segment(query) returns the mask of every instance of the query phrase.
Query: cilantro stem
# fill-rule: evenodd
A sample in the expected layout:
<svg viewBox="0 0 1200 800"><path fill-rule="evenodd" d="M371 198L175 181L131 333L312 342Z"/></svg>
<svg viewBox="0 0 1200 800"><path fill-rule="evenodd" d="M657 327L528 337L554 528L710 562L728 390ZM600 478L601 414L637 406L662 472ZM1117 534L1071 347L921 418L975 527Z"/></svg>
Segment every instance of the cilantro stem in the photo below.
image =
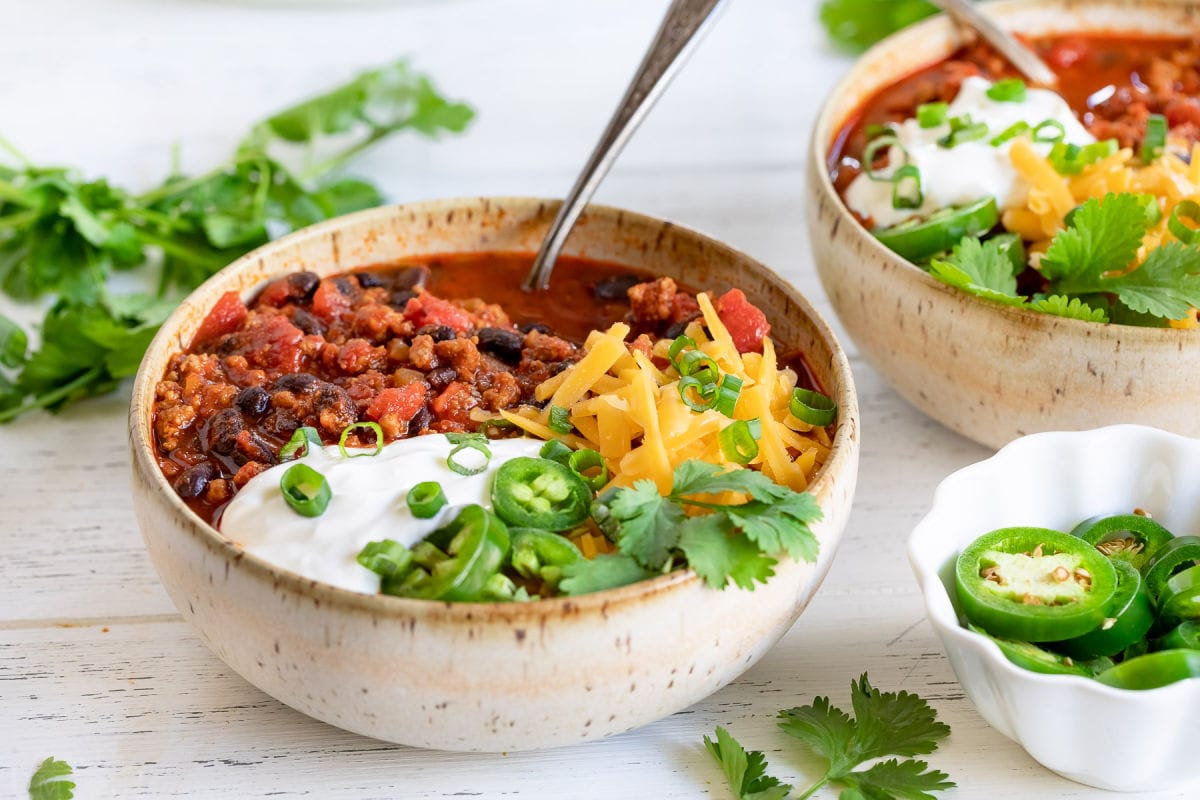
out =
<svg viewBox="0 0 1200 800"><path fill-rule="evenodd" d="M28 158L5 138L0 135L0 148L6 151L19 161L24 166L28 168L32 168L33 164Z"/></svg>
<svg viewBox="0 0 1200 800"><path fill-rule="evenodd" d="M198 185L202 184L247 162L260 160L261 155L256 153L251 154L239 153L231 160L209 171L193 177L173 182L169 181L135 198L135 202L141 205L151 205L164 199L184 192Z"/></svg>
<svg viewBox="0 0 1200 800"><path fill-rule="evenodd" d="M102 374L104 368L101 364L83 373L68 383L42 395L37 396L21 405L0 412L0 423L5 423L29 411L40 408L45 408L61 400L65 399L76 390L86 385Z"/></svg>
<svg viewBox="0 0 1200 800"><path fill-rule="evenodd" d="M0 228L17 228L23 226L26 222L31 222L37 219L39 213L35 210L28 210L4 216L0 216Z"/></svg>
<svg viewBox="0 0 1200 800"><path fill-rule="evenodd" d="M159 247L163 252L184 262L210 270L222 268L227 263L225 259L210 259L199 256L188 248L171 241L143 231L142 236L145 243Z"/></svg>
<svg viewBox="0 0 1200 800"><path fill-rule="evenodd" d="M403 124L394 127L376 128L364 139L329 157L313 165L306 167L300 174L300 183L307 183L337 169L358 154L368 149L384 138L407 126Z"/></svg>
<svg viewBox="0 0 1200 800"><path fill-rule="evenodd" d="M827 772L822 778L802 794L797 797L796 800L806 800L816 793L818 790L827 785L831 778L831 773Z"/></svg>

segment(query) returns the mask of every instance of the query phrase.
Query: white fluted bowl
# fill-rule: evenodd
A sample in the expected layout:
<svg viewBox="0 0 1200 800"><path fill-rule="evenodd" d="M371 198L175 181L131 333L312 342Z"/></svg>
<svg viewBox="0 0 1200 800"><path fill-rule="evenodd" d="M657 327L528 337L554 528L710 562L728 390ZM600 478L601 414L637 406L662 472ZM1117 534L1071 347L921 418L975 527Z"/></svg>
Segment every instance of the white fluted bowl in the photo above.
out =
<svg viewBox="0 0 1200 800"><path fill-rule="evenodd" d="M1200 487L1196 467L1200 462L1200 441L1142 426L1122 425L1081 432L1045 432L1017 439L990 458L953 473L938 485L931 509L909 539L909 557L925 598L927 614L967 695L987 722L1023 747L1039 763L1068 779L1117 792L1164 789L1200 780L1200 678L1148 691L1119 690L1085 677L1037 674L1010 663L993 641L963 628L959 621L953 568L959 551L981 534L1006 526L1039 526L1067 531L1083 519L1099 514L1127 513L1140 506L1178 536L1200 532Z"/></svg>

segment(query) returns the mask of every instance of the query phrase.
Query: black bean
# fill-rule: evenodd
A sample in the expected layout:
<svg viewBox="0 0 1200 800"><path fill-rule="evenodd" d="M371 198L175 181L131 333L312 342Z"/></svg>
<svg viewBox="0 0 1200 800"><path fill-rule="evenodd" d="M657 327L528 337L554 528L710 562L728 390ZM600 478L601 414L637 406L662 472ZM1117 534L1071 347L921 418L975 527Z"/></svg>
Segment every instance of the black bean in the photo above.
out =
<svg viewBox="0 0 1200 800"><path fill-rule="evenodd" d="M391 305L399 309L403 309L411 299L417 296L416 292L409 290L401 290L393 293L390 302Z"/></svg>
<svg viewBox="0 0 1200 800"><path fill-rule="evenodd" d="M217 471L210 462L204 462L185 469L173 482L173 488L180 497L186 499L193 499L203 494L210 482L217 477Z"/></svg>
<svg viewBox="0 0 1200 800"><path fill-rule="evenodd" d="M294 431L300 427L302 423L291 409L282 408L273 410L266 415L259 423L259 428L264 431L272 432L283 438L289 438Z"/></svg>
<svg viewBox="0 0 1200 800"><path fill-rule="evenodd" d="M312 314L302 308L298 308L294 310L292 317L292 323L303 332L309 335L316 335L323 336L326 330L324 324Z"/></svg>
<svg viewBox="0 0 1200 800"><path fill-rule="evenodd" d="M274 465L277 461L277 456L271 445L255 432L251 432L249 438L248 444L243 447L239 447L239 453L244 453L248 459L266 464Z"/></svg>
<svg viewBox="0 0 1200 800"><path fill-rule="evenodd" d="M331 427L342 429L356 421L358 415L357 406L346 390L336 385L324 382L315 392L313 400L314 411L319 415L327 411L331 412L335 415L337 424Z"/></svg>
<svg viewBox="0 0 1200 800"><path fill-rule="evenodd" d="M436 342L444 341L456 338L456 333L453 328L445 325L426 325L417 330L415 335L428 335Z"/></svg>
<svg viewBox="0 0 1200 800"><path fill-rule="evenodd" d="M535 323L526 323L519 326L519 330L523 333L527 334L533 331L536 331L543 334L551 334L552 330L549 326L539 323L533 322Z"/></svg>
<svg viewBox="0 0 1200 800"><path fill-rule="evenodd" d="M354 274L357 279L360 287L364 289L381 287L385 285L385 282L379 274L372 272L363 272Z"/></svg>
<svg viewBox="0 0 1200 800"><path fill-rule="evenodd" d="M663 338L674 339L684 334L691 320L681 320L668 326L664 332Z"/></svg>
<svg viewBox="0 0 1200 800"><path fill-rule="evenodd" d="M437 368L426 374L425 379L434 389L440 391L444 389L455 379L457 372L453 367L446 366Z"/></svg>
<svg viewBox="0 0 1200 800"><path fill-rule="evenodd" d="M415 435L427 429L432 421L432 414L426 406L421 406L408 423L408 435Z"/></svg>
<svg viewBox="0 0 1200 800"><path fill-rule="evenodd" d="M268 393L260 387L247 387L240 390L234 398L234 405L245 414L255 417L260 416L267 411L270 401Z"/></svg>
<svg viewBox="0 0 1200 800"><path fill-rule="evenodd" d="M523 336L515 331L506 329L489 327L478 330L478 350L488 353L509 364L514 365L520 362L523 343Z"/></svg>
<svg viewBox="0 0 1200 800"><path fill-rule="evenodd" d="M240 412L233 408L226 408L216 413L209 421L207 428L207 439L211 450L222 455L230 455L235 452L237 445L237 438L244 428L243 420Z"/></svg>
<svg viewBox="0 0 1200 800"><path fill-rule="evenodd" d="M306 394L315 390L323 382L315 376L308 373L291 373L280 376L273 382L272 387L274 391L287 391L297 394Z"/></svg>
<svg viewBox="0 0 1200 800"><path fill-rule="evenodd" d="M427 282L430 272L429 268L424 266L412 266L398 269L393 274L393 288L397 290L414 289L415 287L424 286Z"/></svg>
<svg viewBox="0 0 1200 800"><path fill-rule="evenodd" d="M347 296L353 296L355 288L354 285L349 278L343 276L333 279L333 284L340 294Z"/></svg>
<svg viewBox="0 0 1200 800"><path fill-rule="evenodd" d="M623 301L628 299L628 289L636 284L641 283L643 279L635 275L618 275L605 278L593 285L592 290L595 299L603 301Z"/></svg>
<svg viewBox="0 0 1200 800"><path fill-rule="evenodd" d="M318 286L320 281L319 277L311 272L303 271L290 274L287 278L291 296L299 300L305 301L311 298Z"/></svg>

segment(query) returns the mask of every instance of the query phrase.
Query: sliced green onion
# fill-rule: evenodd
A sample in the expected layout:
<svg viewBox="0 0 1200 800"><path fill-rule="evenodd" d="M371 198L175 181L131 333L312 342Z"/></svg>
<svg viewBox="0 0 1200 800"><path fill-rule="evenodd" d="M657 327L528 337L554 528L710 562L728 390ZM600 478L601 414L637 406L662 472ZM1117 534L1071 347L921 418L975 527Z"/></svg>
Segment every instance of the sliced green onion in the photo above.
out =
<svg viewBox="0 0 1200 800"><path fill-rule="evenodd" d="M1056 142L1048 155L1048 159L1057 172L1062 175L1078 175L1085 167L1110 156L1117 152L1119 143L1114 139L1110 139L1083 146L1062 142Z"/></svg>
<svg viewBox="0 0 1200 800"><path fill-rule="evenodd" d="M865 127L864 132L868 140L872 140L889 133L893 133L893 128L887 124L872 123Z"/></svg>
<svg viewBox="0 0 1200 800"><path fill-rule="evenodd" d="M574 450L560 440L554 439L546 442L542 447L539 452L540 457L566 465L570 457Z"/></svg>
<svg viewBox="0 0 1200 800"><path fill-rule="evenodd" d="M569 409L559 406L552 406L550 409L548 427L556 433L563 434L570 434L574 428L570 420L570 413Z"/></svg>
<svg viewBox="0 0 1200 800"><path fill-rule="evenodd" d="M1147 227L1156 225L1162 220L1162 209L1157 198L1154 194L1146 193L1134 195L1144 208L1146 215L1146 223Z"/></svg>
<svg viewBox="0 0 1200 800"><path fill-rule="evenodd" d="M377 456L384 448L384 437L382 429L378 423L369 421L353 423L342 431L338 444L339 450L343 458L349 458L365 456ZM375 436L374 448L373 452L359 452L351 454L345 447L345 443L352 432L360 428L371 430Z"/></svg>
<svg viewBox="0 0 1200 800"><path fill-rule="evenodd" d="M804 422L817 427L823 427L832 424L836 418L837 412L837 405L832 399L818 392L801 388L795 388L790 401L790 410L792 415Z"/></svg>
<svg viewBox="0 0 1200 800"><path fill-rule="evenodd" d="M320 434L316 428L305 426L295 430L288 442L281 448L278 455L281 463L290 460L295 454L297 458L307 456L311 451L312 447L322 447L323 443ZM304 452L299 452L302 448Z"/></svg>
<svg viewBox="0 0 1200 800"><path fill-rule="evenodd" d="M486 442L486 438L478 434L446 434L447 439L456 444L447 457L447 467L457 474L467 476L478 474L487 469L492 453ZM460 462L455 457L468 450L475 451L483 456L483 463L475 466Z"/></svg>
<svg viewBox="0 0 1200 800"><path fill-rule="evenodd" d="M286 503L298 514L308 517L316 517L324 513L332 497L332 492L325 477L320 473L303 463L296 463L284 472L279 484Z"/></svg>
<svg viewBox="0 0 1200 800"><path fill-rule="evenodd" d="M683 351L696 349L696 342L692 338L685 335L682 335L673 340L668 351L668 359L672 366L678 371L679 369L678 358Z"/></svg>
<svg viewBox="0 0 1200 800"><path fill-rule="evenodd" d="M1183 217L1195 223L1200 223L1200 204L1191 200L1184 200L1175 205L1168 220L1168 229L1177 239L1186 244L1194 244L1200 236L1200 230L1187 225L1183 221Z"/></svg>
<svg viewBox="0 0 1200 800"><path fill-rule="evenodd" d="M382 578L388 578L401 573L412 563L412 554L407 548L394 540L384 539L384 540L368 542L356 557L356 561L365 568L377 574Z"/></svg>
<svg viewBox="0 0 1200 800"><path fill-rule="evenodd" d="M1028 133L1032 130L1031 126L1026 122L1022 121L1018 121L989 141L990 145L994 147L998 147L1013 139Z"/></svg>
<svg viewBox="0 0 1200 800"><path fill-rule="evenodd" d="M998 81L989 88L986 93L989 98L998 102L1023 102L1027 95L1027 88L1025 82L1015 77Z"/></svg>
<svg viewBox="0 0 1200 800"><path fill-rule="evenodd" d="M968 114L949 119L950 132L938 140L939 146L949 149L971 141L975 141L986 137L988 133L987 124L974 122Z"/></svg>
<svg viewBox="0 0 1200 800"><path fill-rule="evenodd" d="M916 110L916 118L920 127L926 129L937 127L945 123L948 115L948 103L944 102L935 102L919 105Z"/></svg>
<svg viewBox="0 0 1200 800"><path fill-rule="evenodd" d="M906 164L895 171L892 198L892 204L894 209L919 209L924 203L924 197L921 173L916 165Z"/></svg>
<svg viewBox="0 0 1200 800"><path fill-rule="evenodd" d="M901 145L898 137L894 134L888 134L873 139L864 150L861 162L864 172L868 178L874 181L890 182L892 177L885 177L874 169L874 161L879 152L885 148L889 149L894 147L900 150L904 158L904 165L908 164L910 159L908 151Z"/></svg>
<svg viewBox="0 0 1200 800"><path fill-rule="evenodd" d="M722 429L719 435L719 442L723 453L727 459L744 466L750 463L759 453L757 439L761 431L761 423L757 420L752 421L758 423L757 430L744 420L738 420Z"/></svg>
<svg viewBox="0 0 1200 800"><path fill-rule="evenodd" d="M682 400L692 411L701 412L712 408L717 394L717 387L715 383L709 382L702 382L699 378L692 376L685 376L678 382L678 390ZM693 400L690 394L693 390L701 400Z"/></svg>
<svg viewBox="0 0 1200 800"><path fill-rule="evenodd" d="M606 465L601 455L596 450L584 449L573 452L568 459L567 466L588 484L593 491L598 491L606 485L609 479L609 473ZM596 474L590 476L586 473L590 470L599 470Z"/></svg>
<svg viewBox="0 0 1200 800"><path fill-rule="evenodd" d="M426 481L417 484L410 489L406 498L406 503L415 517L423 519L433 518L448 502L447 498L440 483L433 481Z"/></svg>
<svg viewBox="0 0 1200 800"><path fill-rule="evenodd" d="M735 375L726 374L720 382L712 407L727 417L732 417L743 386L743 381Z"/></svg>
<svg viewBox="0 0 1200 800"><path fill-rule="evenodd" d="M482 420L477 429L478 433L486 437L491 433L497 433L502 430L508 430L518 428L515 424L508 420L501 417Z"/></svg>
<svg viewBox="0 0 1200 800"><path fill-rule="evenodd" d="M1062 141L1065 137L1066 133L1065 127L1061 122L1052 119L1048 119L1043 121L1033 128L1033 141L1036 143L1054 143ZM1052 135L1045 133L1045 131L1053 131Z"/></svg>
<svg viewBox="0 0 1200 800"><path fill-rule="evenodd" d="M1145 134L1139 153L1139 157L1143 162L1148 164L1161 157L1165 150L1166 140L1169 128L1166 117L1159 114L1152 114L1147 117Z"/></svg>
<svg viewBox="0 0 1200 800"><path fill-rule="evenodd" d="M692 376L704 380L707 376L708 382L715 383L720 374L719 368L715 360L700 350L690 350L683 353L678 360L677 370L684 377Z"/></svg>

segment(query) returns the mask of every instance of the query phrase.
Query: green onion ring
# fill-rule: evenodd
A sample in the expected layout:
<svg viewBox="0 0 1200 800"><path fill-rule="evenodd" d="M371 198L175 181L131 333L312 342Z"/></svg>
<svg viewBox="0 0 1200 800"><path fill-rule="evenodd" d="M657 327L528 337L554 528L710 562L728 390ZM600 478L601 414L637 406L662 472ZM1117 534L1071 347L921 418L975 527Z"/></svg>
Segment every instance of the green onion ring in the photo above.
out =
<svg viewBox="0 0 1200 800"><path fill-rule="evenodd" d="M873 139L865 148L860 162L864 172L870 180L882 182L891 182L892 178L883 176L876 172L873 165L876 157L881 149L895 147L900 150L904 158L904 165L908 164L910 160L909 152L901 145L898 137L894 134L886 134Z"/></svg>
<svg viewBox="0 0 1200 800"><path fill-rule="evenodd" d="M600 453L591 449L585 449L572 452L567 462L567 466L581 478L594 492L602 489L607 483L609 479L609 473L606 465ZM592 477L585 474L588 469L597 469L600 471Z"/></svg>
<svg viewBox="0 0 1200 800"><path fill-rule="evenodd" d="M412 561L412 554L406 547L393 540L386 539L367 543L356 557L356 561L365 568L377 574L382 578L388 578L407 569Z"/></svg>
<svg viewBox="0 0 1200 800"><path fill-rule="evenodd" d="M364 422L360 421L347 426L342 432L337 445L343 458L351 458L365 456L377 456L384 448L384 437L382 429L378 423L368 421ZM345 443L350 433L359 428L371 429L375 436L374 451L369 453L360 452L352 454L347 451Z"/></svg>
<svg viewBox="0 0 1200 800"><path fill-rule="evenodd" d="M920 105L916 110L916 118L921 129L928 129L937 127L945 123L948 115L948 103L944 102L933 102Z"/></svg>
<svg viewBox="0 0 1200 800"><path fill-rule="evenodd" d="M701 377L700 372L710 372L714 383L719 373L719 367L713 358L699 350L690 350L683 353L678 360L678 370L681 376L685 377L690 376Z"/></svg>
<svg viewBox="0 0 1200 800"><path fill-rule="evenodd" d="M706 383L693 376L685 376L678 382L678 390L682 400L692 411L699 412L709 410L715 402L717 394L717 387L715 383ZM689 389L694 390L702 402L693 401L689 395Z"/></svg>
<svg viewBox="0 0 1200 800"><path fill-rule="evenodd" d="M792 415L804 422L817 427L824 427L833 423L837 415L837 405L832 399L818 392L797 387L793 391L789 406Z"/></svg>
<svg viewBox="0 0 1200 800"><path fill-rule="evenodd" d="M1187 218L1193 222L1200 223L1200 204L1191 200L1184 200L1175 205L1168 220L1168 229L1174 237L1186 244L1194 244L1200 236L1200 231L1185 224L1181 218Z"/></svg>
<svg viewBox="0 0 1200 800"><path fill-rule="evenodd" d="M323 443L319 432L315 427L305 426L295 430L289 440L280 450L278 456L280 462L288 461L294 455L303 449L298 457L308 456L313 446L322 447Z"/></svg>
<svg viewBox="0 0 1200 800"><path fill-rule="evenodd" d="M1150 114L1146 121L1146 129L1141 148L1139 152L1139 157L1144 163L1148 164L1161 157L1164 151L1169 128L1166 117L1159 114Z"/></svg>
<svg viewBox="0 0 1200 800"><path fill-rule="evenodd" d="M919 168L914 165L906 164L898 169L894 174L894 179L892 197L892 204L894 209L919 209L924 203L924 197L922 179Z"/></svg>
<svg viewBox="0 0 1200 800"><path fill-rule="evenodd" d="M298 514L308 517L316 517L324 513L332 497L332 491L325 477L320 473L303 463L297 463L284 472L280 482L280 486L285 502Z"/></svg>
<svg viewBox="0 0 1200 800"><path fill-rule="evenodd" d="M1065 127L1061 122L1052 119L1048 119L1043 121L1033 128L1033 141L1036 143L1056 143L1062 141L1066 135L1066 131ZM1057 136L1045 136L1042 131L1052 129L1057 132Z"/></svg>
<svg viewBox="0 0 1200 800"><path fill-rule="evenodd" d="M539 452L539 457L563 464L566 464L573 452L572 448L559 440L555 439L545 442Z"/></svg>
<svg viewBox="0 0 1200 800"><path fill-rule="evenodd" d="M1018 121L990 140L989 144L994 147L998 147L1013 139L1030 132L1032 128L1026 121Z"/></svg>
<svg viewBox="0 0 1200 800"><path fill-rule="evenodd" d="M696 349L696 342L692 338L685 335L682 335L673 340L668 351L668 359L671 365L679 371L678 359L681 352L688 350Z"/></svg>
<svg viewBox="0 0 1200 800"><path fill-rule="evenodd" d="M743 386L743 381L735 375L725 374L718 387L716 397L712 404L713 408L728 417L732 417Z"/></svg>
<svg viewBox="0 0 1200 800"><path fill-rule="evenodd" d="M433 518L448 502L447 498L440 483L433 481L425 481L417 484L410 489L406 498L406 503L415 517L423 519Z"/></svg>
<svg viewBox="0 0 1200 800"><path fill-rule="evenodd" d="M1027 95L1027 87L1024 81L1018 78L1011 78L998 81L986 90L987 97L998 102L1023 102Z"/></svg>
<svg viewBox="0 0 1200 800"><path fill-rule="evenodd" d="M447 457L447 467L457 474L467 476L479 474L486 470L492 454L485 442L478 439L462 439L450 452ZM477 467L471 467L457 461L455 457L464 450L474 450L484 455L484 461L482 465Z"/></svg>
<svg viewBox="0 0 1200 800"><path fill-rule="evenodd" d="M723 428L719 435L719 442L723 453L727 459L743 466L749 464L759 453L757 439L761 431L761 423L756 419L758 434L746 420L738 420Z"/></svg>
<svg viewBox="0 0 1200 800"><path fill-rule="evenodd" d="M570 420L570 410L561 406L552 406L550 409L548 427L556 433L563 434L570 434L574 428Z"/></svg>

